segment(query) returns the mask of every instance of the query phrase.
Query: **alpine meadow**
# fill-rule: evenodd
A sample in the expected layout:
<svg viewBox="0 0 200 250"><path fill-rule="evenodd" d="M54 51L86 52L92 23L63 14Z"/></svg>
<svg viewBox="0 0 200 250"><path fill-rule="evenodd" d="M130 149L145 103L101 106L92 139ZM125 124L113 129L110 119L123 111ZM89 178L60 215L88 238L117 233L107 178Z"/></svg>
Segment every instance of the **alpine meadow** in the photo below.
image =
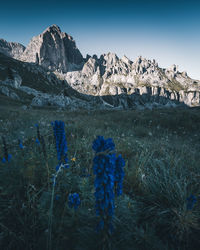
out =
<svg viewBox="0 0 200 250"><path fill-rule="evenodd" d="M146 1L89 1L41 1L1 2L0 31L0 250L167 250L200 250L200 81L199 18L200 4L192 0Z"/></svg>

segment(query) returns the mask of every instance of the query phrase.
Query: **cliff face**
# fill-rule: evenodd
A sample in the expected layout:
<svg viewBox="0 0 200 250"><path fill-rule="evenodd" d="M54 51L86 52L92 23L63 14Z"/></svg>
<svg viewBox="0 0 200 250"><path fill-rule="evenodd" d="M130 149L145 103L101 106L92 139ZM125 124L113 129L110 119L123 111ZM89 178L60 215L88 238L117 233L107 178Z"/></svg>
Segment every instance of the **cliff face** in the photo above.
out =
<svg viewBox="0 0 200 250"><path fill-rule="evenodd" d="M173 65L166 69L160 68L155 60L149 60L140 56L133 62L125 56L119 58L116 54L112 53L104 54L98 57L96 55L83 57L77 48L75 42L71 36L61 31L57 25L52 25L46 29L43 33L37 36L33 37L26 49L24 46L16 43L9 43L0 38L0 50L4 55L18 59L19 61L15 60L15 66L10 68L19 73L19 77L29 86L45 93L49 93L50 85L54 94L60 87L60 83L68 89L65 92L66 96L71 96L75 95L79 98L86 99L93 107L95 102L101 105L112 107L127 108L133 108L139 105L147 106L158 105L168 105L181 104L189 106L200 106L200 81L191 79L186 72L179 72L177 66ZM4 63L0 66L6 73L6 67L10 67L14 61L8 63L8 59L4 59ZM35 72L34 82L29 69ZM5 84L14 84L7 80ZM30 62L35 64L28 64Z"/></svg>
<svg viewBox="0 0 200 250"><path fill-rule="evenodd" d="M65 73L71 68L71 64L79 65L83 62L83 58L80 52L77 48L75 42L72 37L65 33L61 32L60 27L53 25L48 28L41 34L32 38L26 49L19 59L23 61L36 63L52 71L57 71Z"/></svg>
<svg viewBox="0 0 200 250"><path fill-rule="evenodd" d="M13 42L7 42L6 40L2 39L0 39L0 53L2 53L10 57L17 59L19 59L19 58L23 52L24 52L25 48L22 44Z"/></svg>
<svg viewBox="0 0 200 250"><path fill-rule="evenodd" d="M160 68L155 60L148 60L140 56L133 62L125 56L120 59L113 53L109 53L100 56L98 59L96 55L92 57L87 57L87 61L84 65L81 71L73 72L69 72L65 74L65 78L70 85L78 91L87 94L98 96L119 96L123 94L129 96L129 101L134 99L139 94L145 102L158 100L159 95L163 101L163 97L174 101L184 103L190 106L199 105L200 81L196 81L187 76L187 72L179 72L176 65L173 65L167 69Z"/></svg>

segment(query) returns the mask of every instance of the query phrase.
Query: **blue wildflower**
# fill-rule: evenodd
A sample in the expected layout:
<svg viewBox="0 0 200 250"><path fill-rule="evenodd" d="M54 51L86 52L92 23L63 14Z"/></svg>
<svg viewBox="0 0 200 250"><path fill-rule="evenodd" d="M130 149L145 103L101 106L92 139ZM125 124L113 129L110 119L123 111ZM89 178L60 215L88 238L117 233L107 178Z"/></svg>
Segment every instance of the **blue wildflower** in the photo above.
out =
<svg viewBox="0 0 200 250"><path fill-rule="evenodd" d="M9 163L12 158L12 155L10 154L8 154L8 161Z"/></svg>
<svg viewBox="0 0 200 250"><path fill-rule="evenodd" d="M81 202L80 199L79 194L77 193L72 193L74 194L70 194L68 198L68 204L70 208L74 208L75 210L79 207Z"/></svg>
<svg viewBox="0 0 200 250"><path fill-rule="evenodd" d="M115 169L115 179L116 191L118 196L122 194L123 184L124 172L123 167L125 166L125 162L121 155L119 155L116 160Z"/></svg>
<svg viewBox="0 0 200 250"><path fill-rule="evenodd" d="M55 121L53 125L54 134L55 140L56 145L57 157L59 163L59 167L62 164L67 167L68 166L67 161L68 163L67 152L67 145L65 131L65 126L63 121Z"/></svg>
<svg viewBox="0 0 200 250"><path fill-rule="evenodd" d="M94 185L95 185L96 210L96 214L101 217L98 227L100 231L105 228L105 230L109 229L109 225L111 225L113 214L114 216L114 173L116 157L115 153L113 153L115 146L111 138L105 140L103 136L98 136L94 142L92 147L95 151L96 155L93 160L93 171L96 176Z"/></svg>
<svg viewBox="0 0 200 250"><path fill-rule="evenodd" d="M7 160L4 156L2 159L2 163L10 162L12 158L12 155L10 154L8 154Z"/></svg>
<svg viewBox="0 0 200 250"><path fill-rule="evenodd" d="M107 151L107 150L112 151L115 149L115 146L112 140L112 138L109 138L105 140L103 136L97 136L97 139L93 142L92 149L97 153Z"/></svg>
<svg viewBox="0 0 200 250"><path fill-rule="evenodd" d="M60 165L59 163L56 167L56 171L58 171L60 167Z"/></svg>
<svg viewBox="0 0 200 250"><path fill-rule="evenodd" d="M35 141L36 143L36 144L40 145L40 142L38 138L37 137Z"/></svg>
<svg viewBox="0 0 200 250"><path fill-rule="evenodd" d="M2 162L2 163L6 163L6 161L5 157L3 157Z"/></svg>
<svg viewBox="0 0 200 250"><path fill-rule="evenodd" d="M20 149L24 149L24 147L21 140L19 139L18 141Z"/></svg>
<svg viewBox="0 0 200 250"><path fill-rule="evenodd" d="M197 202L197 198L193 195L191 194L187 199L187 210L192 210L196 202Z"/></svg>

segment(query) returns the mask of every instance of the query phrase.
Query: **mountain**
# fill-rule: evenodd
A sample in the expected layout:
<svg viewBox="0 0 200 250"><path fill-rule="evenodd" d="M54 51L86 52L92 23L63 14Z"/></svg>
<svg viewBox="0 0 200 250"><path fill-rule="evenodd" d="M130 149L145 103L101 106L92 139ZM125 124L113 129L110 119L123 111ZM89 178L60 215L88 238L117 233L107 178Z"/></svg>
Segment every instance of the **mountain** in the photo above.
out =
<svg viewBox="0 0 200 250"><path fill-rule="evenodd" d="M7 56L4 54L0 53L0 105L5 104L6 105L11 102L17 105L22 105L26 107L43 106L47 106L64 107L69 109L90 108L90 98L85 98L85 96L77 92L70 87L65 80L61 80L52 72L47 70L41 66L33 63L23 62Z"/></svg>
<svg viewBox="0 0 200 250"><path fill-rule="evenodd" d="M158 102L158 96L166 98L164 103L168 102L169 100L183 103L190 106L199 105L200 101L200 81L194 80L189 77L186 72L179 72L176 65L173 65L167 69L160 68L155 60L148 60L140 56L133 62L125 56L120 59L115 53L110 53L99 56L99 58L95 55L87 60L81 71L69 72L65 75L65 79L71 87L82 93L98 96L115 96L124 95L128 96L130 102L136 102L136 95L144 96L142 97L143 102Z"/></svg>
<svg viewBox="0 0 200 250"><path fill-rule="evenodd" d="M19 58L23 53L25 49L25 48L22 44L14 42L7 42L6 40L2 39L0 39L0 53L4 53L6 55L16 59L20 59Z"/></svg>
<svg viewBox="0 0 200 250"><path fill-rule="evenodd" d="M124 109L142 107L150 107L162 105L169 107L178 105L193 106L200 106L200 81L192 79L188 76L186 72L178 72L178 66L174 65L166 69L160 68L155 60L149 60L139 56L134 62L125 56L120 58L114 53L103 54L99 58L95 55L84 58L76 46L75 42L71 36L61 31L57 25L52 25L41 34L32 38L26 49L24 46L16 43L9 43L1 39L0 48L0 86L0 93L3 85L3 94L9 96L8 91L5 91L5 84L8 88L12 87L29 95L29 103L40 106L47 105L57 105L63 107L73 104L77 107L98 108L122 108ZM56 99L63 100L63 102L55 101ZM13 99L17 96L13 94Z"/></svg>
<svg viewBox="0 0 200 250"><path fill-rule="evenodd" d="M80 52L77 48L75 42L71 36L65 33L61 32L60 28L56 25L53 25L48 28L41 34L32 38L30 42L25 50L21 55L20 60L27 62L31 62L36 63L52 71L57 71L65 73L70 70L71 67L83 63L83 57Z"/></svg>

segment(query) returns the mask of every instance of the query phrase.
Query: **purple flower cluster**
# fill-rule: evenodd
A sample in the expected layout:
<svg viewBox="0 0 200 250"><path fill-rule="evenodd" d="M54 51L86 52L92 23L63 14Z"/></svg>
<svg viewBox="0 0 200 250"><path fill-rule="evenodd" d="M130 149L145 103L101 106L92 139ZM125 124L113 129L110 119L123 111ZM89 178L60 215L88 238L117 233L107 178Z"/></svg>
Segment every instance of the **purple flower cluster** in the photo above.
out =
<svg viewBox="0 0 200 250"><path fill-rule="evenodd" d="M40 145L40 142L38 138L37 137L35 141L37 145Z"/></svg>
<svg viewBox="0 0 200 250"><path fill-rule="evenodd" d="M65 167L69 166L67 164L68 160L67 155L67 144L65 132L65 125L63 121L55 121L53 124L52 122L54 134L55 140L56 145L57 157L59 164L56 168L57 171L62 163Z"/></svg>
<svg viewBox="0 0 200 250"><path fill-rule="evenodd" d="M96 140L93 142L92 149L97 153L104 152L108 150L109 151L113 151L115 149L115 145L113 141L112 142L112 138L109 138L105 140L103 136L98 136Z"/></svg>
<svg viewBox="0 0 200 250"><path fill-rule="evenodd" d="M2 163L10 162L12 157L11 153L10 155L9 153L7 158L3 157L2 159Z"/></svg>
<svg viewBox="0 0 200 250"><path fill-rule="evenodd" d="M77 207L79 207L81 202L80 199L79 194L75 193L71 194L70 194L68 198L68 204L70 208L74 208L75 210L79 208Z"/></svg>
<svg viewBox="0 0 200 250"><path fill-rule="evenodd" d="M93 171L96 176L95 181L95 190L96 206L95 204L96 210L96 214L101 217L98 227L99 230L105 229L103 228L108 227L111 232L112 228L112 218L114 214L114 185L116 182L118 186L117 189L118 194L122 194L122 183L124 175L123 171L123 167L125 164L123 159L121 155L116 159L116 155L114 151L115 149L115 144L111 138L106 139L102 136L98 136L94 142L92 147L96 154L93 160Z"/></svg>

